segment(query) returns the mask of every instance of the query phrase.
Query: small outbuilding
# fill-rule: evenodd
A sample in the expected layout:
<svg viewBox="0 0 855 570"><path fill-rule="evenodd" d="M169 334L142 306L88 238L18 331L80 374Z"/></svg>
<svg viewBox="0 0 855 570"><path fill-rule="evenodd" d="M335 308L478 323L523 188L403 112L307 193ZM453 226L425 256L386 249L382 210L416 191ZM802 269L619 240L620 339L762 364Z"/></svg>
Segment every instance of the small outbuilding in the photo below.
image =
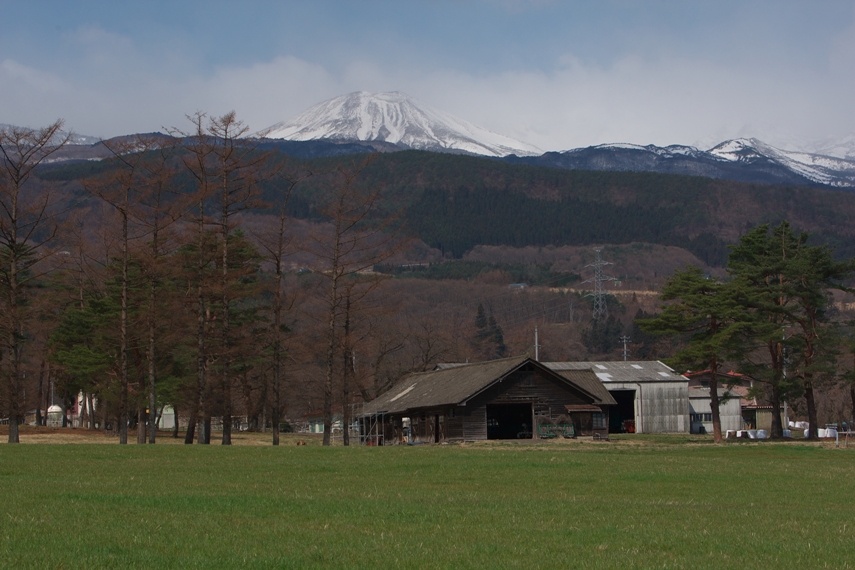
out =
<svg viewBox="0 0 855 570"><path fill-rule="evenodd" d="M710 387L696 386L690 386L689 391L690 417L690 434L713 434L712 410L710 391ZM729 430L743 430L743 419L739 395L724 388L718 388L719 402L719 414L723 433Z"/></svg>
<svg viewBox="0 0 855 570"><path fill-rule="evenodd" d="M773 406L759 403L757 397L753 395L753 379L734 371L717 373L720 399L725 396L720 407L722 430L737 430L754 429L771 431ZM693 408L693 434L696 424L701 420L700 412L709 410L710 370L695 372L688 372L684 375L689 379L690 393L696 395L691 398ZM782 407L779 411L783 427L787 425L786 408ZM711 431L711 419L705 427L707 431ZM699 395L703 394L706 388L706 403ZM704 414L703 419L705 420L712 414Z"/></svg>
<svg viewBox="0 0 855 570"><path fill-rule="evenodd" d="M746 382L745 377L734 372L724 373L719 372L717 376L718 381L719 411L722 431L746 429L742 411L742 397L746 391L741 385ZM683 375L689 379L689 392L691 433L713 433L710 388L710 381L711 373L708 369L703 371L687 372Z"/></svg>
<svg viewBox="0 0 855 570"><path fill-rule="evenodd" d="M385 445L405 443L434 443L496 439L531 439L539 437L572 436L607 437L609 408L616 403L591 369L555 371L527 356L478 363L444 365L432 371L407 375L387 392L364 406L358 417L361 441L368 444Z"/></svg>

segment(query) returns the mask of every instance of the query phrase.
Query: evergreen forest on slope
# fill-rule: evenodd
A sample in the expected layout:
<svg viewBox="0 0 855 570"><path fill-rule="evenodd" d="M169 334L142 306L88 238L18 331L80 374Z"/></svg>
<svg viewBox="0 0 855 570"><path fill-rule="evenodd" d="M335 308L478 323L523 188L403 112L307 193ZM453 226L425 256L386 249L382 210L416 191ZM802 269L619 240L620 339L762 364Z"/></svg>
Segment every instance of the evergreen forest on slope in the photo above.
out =
<svg viewBox="0 0 855 570"><path fill-rule="evenodd" d="M441 251L445 257L459 258L478 245L504 245L513 247L644 243L677 246L688 250L709 266L722 267L727 258L727 248L744 232L763 223L776 224L785 219L813 234L815 242L833 245L839 257L855 256L855 234L849 222L855 214L855 194L845 191L812 187L797 187L750 184L689 176L636 172L576 171L524 165L512 165L487 158L417 151L379 154L361 175L361 185L382 188L382 199L374 216L379 218L398 212L412 236ZM289 201L289 213L295 218L322 221L317 206L322 189L310 178L296 187ZM106 163L84 163L46 166L42 178L66 182L72 195L78 178L90 176L107 167ZM321 172L365 157L349 156L291 160L309 171ZM273 203L284 188L274 183L266 185L264 196Z"/></svg>

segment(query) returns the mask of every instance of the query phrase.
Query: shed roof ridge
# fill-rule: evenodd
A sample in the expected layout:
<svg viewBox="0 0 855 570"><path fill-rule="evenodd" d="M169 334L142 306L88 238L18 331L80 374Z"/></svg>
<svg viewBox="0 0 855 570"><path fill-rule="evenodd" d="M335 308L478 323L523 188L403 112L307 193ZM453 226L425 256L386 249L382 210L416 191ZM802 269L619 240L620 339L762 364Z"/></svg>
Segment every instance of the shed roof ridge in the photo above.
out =
<svg viewBox="0 0 855 570"><path fill-rule="evenodd" d="M532 358L527 353L522 355L513 356L496 359L473 362L467 362L463 363L455 362L451 362L437 363L437 365L451 365L455 368L474 366L497 363L505 361L520 360L524 360ZM433 372L435 371L425 371L424 372L420 372L417 374Z"/></svg>

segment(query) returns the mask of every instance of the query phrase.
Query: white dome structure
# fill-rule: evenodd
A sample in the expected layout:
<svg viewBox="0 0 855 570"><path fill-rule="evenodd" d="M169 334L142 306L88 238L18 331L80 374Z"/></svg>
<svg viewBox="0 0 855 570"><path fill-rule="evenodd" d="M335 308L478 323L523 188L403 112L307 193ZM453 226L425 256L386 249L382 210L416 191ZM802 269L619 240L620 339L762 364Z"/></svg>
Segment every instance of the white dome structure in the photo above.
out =
<svg viewBox="0 0 855 570"><path fill-rule="evenodd" d="M63 409L57 405L53 405L48 408L47 413L47 426L52 427L62 427Z"/></svg>

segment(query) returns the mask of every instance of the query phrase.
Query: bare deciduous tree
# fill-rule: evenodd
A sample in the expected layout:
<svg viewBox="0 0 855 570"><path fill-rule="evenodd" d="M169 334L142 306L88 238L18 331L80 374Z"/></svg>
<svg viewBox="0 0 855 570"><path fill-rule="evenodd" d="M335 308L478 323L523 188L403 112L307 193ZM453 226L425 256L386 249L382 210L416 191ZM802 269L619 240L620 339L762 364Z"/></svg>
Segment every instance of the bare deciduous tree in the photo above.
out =
<svg viewBox="0 0 855 570"><path fill-rule="evenodd" d="M35 169L69 141L71 133L62 133L63 120L58 120L49 126L39 129L8 127L0 130L0 286L3 294L0 306L4 355L3 384L9 421L8 442L19 443L18 425L23 411L20 407L22 392L22 365L24 360L25 332L27 320L27 288L35 276L36 265L44 258L46 247L56 235L56 225L51 214L52 195L35 182Z"/></svg>
<svg viewBox="0 0 855 570"><path fill-rule="evenodd" d="M151 139L136 137L131 141L103 143L112 154L111 161L115 164L115 168L108 171L101 177L84 181L84 186L87 191L108 203L118 212L121 221L120 248L121 277L119 371L119 444L128 444L128 424L130 419L128 398L129 386L129 339L130 335L128 318L130 281L129 272L132 238L131 229L135 210L143 188L146 171L144 164L148 153L157 143ZM137 439L138 443L146 443L145 423L143 419L139 427ZM142 419L142 413L138 411L138 419Z"/></svg>
<svg viewBox="0 0 855 570"><path fill-rule="evenodd" d="M235 226L233 218L238 211L259 205L259 182L273 174L268 170L270 153L258 151L257 145L246 137L250 128L236 118L236 113L232 111L220 117L209 117L201 112L189 117L194 129L189 133L174 131L185 139L185 148L188 152L183 161L198 183L198 215L197 222L200 262L197 295L199 315L198 352L198 370L200 398L205 399L208 348L203 341L207 318L202 292L204 268L201 249L206 225L205 209L207 199L219 197L218 219L214 223L218 229L220 253L219 308L220 345L217 361L220 372L220 387L222 391L223 445L231 445L231 401L232 345L230 315L231 292L229 250L229 236ZM210 442L210 410L205 410L204 443ZM199 407L205 408L203 401Z"/></svg>
<svg viewBox="0 0 855 570"><path fill-rule="evenodd" d="M285 183L284 191L281 192L276 230L259 234L254 234L265 254L266 259L272 263L275 275L272 287L274 294L272 311L273 315L272 338L272 401L271 405L272 437L272 445L280 445L280 425L283 408L282 395L283 359L283 311L287 309L282 290L283 284L284 261L290 242L287 232L288 219L287 212L288 201L295 186L312 174L307 171L293 171L282 177Z"/></svg>
<svg viewBox="0 0 855 570"><path fill-rule="evenodd" d="M382 190L378 187L368 187L360 183L359 176L374 161L374 155L349 165L341 165L327 175L326 192L318 209L329 221L313 239L310 249L322 265L321 272L328 279L324 303L327 354L325 363L326 373L323 388L323 404L324 424L323 445L330 445L333 420L333 391L339 321L343 315L347 299L353 300L352 296L345 295L345 281L389 258L400 246L394 218L374 219L376 208Z"/></svg>

